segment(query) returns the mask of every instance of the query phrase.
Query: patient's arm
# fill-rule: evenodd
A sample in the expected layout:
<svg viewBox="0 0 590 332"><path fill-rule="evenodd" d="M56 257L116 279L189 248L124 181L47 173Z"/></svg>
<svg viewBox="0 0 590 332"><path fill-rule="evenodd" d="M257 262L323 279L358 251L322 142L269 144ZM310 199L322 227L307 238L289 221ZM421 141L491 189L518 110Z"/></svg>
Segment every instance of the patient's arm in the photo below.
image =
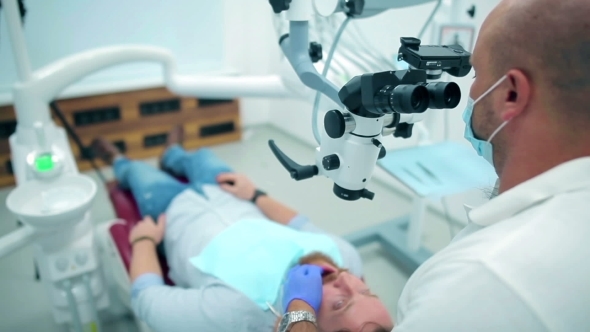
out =
<svg viewBox="0 0 590 332"><path fill-rule="evenodd" d="M150 273L162 276L161 268L157 257L156 246L152 241L140 241L133 245L133 248L131 261L130 272L131 282L135 281L139 276Z"/></svg>
<svg viewBox="0 0 590 332"><path fill-rule="evenodd" d="M256 201L257 207L264 213L266 217L276 222L284 225L288 225L290 221L298 215L297 212L273 198L269 196L260 196Z"/></svg>
<svg viewBox="0 0 590 332"><path fill-rule="evenodd" d="M162 271L158 259L156 251L156 245L160 243L164 235L166 219L163 215L158 218L157 225L150 216L146 217L134 227L130 234L129 240L132 244L132 255L130 267L130 276L133 283L139 276L146 274L154 274L162 277Z"/></svg>
<svg viewBox="0 0 590 332"><path fill-rule="evenodd" d="M187 289L178 287L165 286L160 278L159 284L155 283L137 292L132 293L132 307L136 316L143 321L155 332L196 331L243 331L248 332L269 331L273 326L261 326L264 322L258 319L260 310L252 301L234 289L219 282L209 284L197 289L191 288Z"/></svg>
<svg viewBox="0 0 590 332"><path fill-rule="evenodd" d="M239 198L246 200L251 200L255 193L256 187L246 175L234 173L225 173L219 175L217 179L222 189L234 195ZM260 196L256 201L257 206L265 215L269 219L281 224L286 225L297 215L297 212L278 201L268 196Z"/></svg>

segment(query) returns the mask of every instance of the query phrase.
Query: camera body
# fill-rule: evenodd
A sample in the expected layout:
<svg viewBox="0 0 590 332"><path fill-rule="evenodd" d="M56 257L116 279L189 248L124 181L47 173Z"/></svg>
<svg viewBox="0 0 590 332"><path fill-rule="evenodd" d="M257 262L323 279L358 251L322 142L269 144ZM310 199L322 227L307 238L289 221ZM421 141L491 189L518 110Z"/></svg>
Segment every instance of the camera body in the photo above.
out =
<svg viewBox="0 0 590 332"><path fill-rule="evenodd" d="M426 71L428 80L433 80L440 79L442 72L446 72L455 77L464 77L470 72L472 67L470 61L471 54L462 47L458 45L422 45L419 39L411 37L402 37L400 40L401 46L398 52L398 61L404 61L409 64L412 68Z"/></svg>

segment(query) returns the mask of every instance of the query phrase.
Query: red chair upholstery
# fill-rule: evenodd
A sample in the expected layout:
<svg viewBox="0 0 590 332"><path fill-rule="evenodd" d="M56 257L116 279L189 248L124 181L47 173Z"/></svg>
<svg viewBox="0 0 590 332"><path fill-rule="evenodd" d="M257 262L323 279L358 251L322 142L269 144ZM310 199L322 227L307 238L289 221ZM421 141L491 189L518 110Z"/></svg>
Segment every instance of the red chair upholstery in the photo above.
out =
<svg viewBox="0 0 590 332"><path fill-rule="evenodd" d="M109 230L121 257L127 271L129 270L132 254L132 248L129 242L129 235L134 225L142 219L136 202L132 194L129 190L124 190L119 187L117 182L114 181L107 184L107 189L117 217L123 222L112 224ZM161 256L159 259L166 285L175 285L168 277L168 272L169 268L165 259Z"/></svg>

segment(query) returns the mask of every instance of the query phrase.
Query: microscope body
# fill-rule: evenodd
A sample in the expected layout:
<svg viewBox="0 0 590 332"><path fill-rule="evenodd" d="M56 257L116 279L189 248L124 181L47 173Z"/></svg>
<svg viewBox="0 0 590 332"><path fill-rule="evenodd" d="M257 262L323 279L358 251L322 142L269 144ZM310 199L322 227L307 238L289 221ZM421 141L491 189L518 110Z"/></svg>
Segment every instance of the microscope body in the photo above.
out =
<svg viewBox="0 0 590 332"><path fill-rule="evenodd" d="M429 82L439 79L445 71L453 76L462 77L471 72L470 53L459 46L422 46L420 40L415 38L402 38L398 58L410 64L410 69L366 74L353 78L339 90L338 97L346 110L331 110L326 113L324 119L324 131L320 145L316 150L315 165L302 166L292 161L271 141L269 143L275 155L295 180L303 180L319 174L329 177L334 183L333 192L341 199L352 201L362 198L373 199L374 194L366 189L378 160L386 156L386 152L381 140L390 135L400 138L410 138L412 134L413 124L422 120L427 109L451 109L456 107L461 99L461 90L455 82Z"/></svg>

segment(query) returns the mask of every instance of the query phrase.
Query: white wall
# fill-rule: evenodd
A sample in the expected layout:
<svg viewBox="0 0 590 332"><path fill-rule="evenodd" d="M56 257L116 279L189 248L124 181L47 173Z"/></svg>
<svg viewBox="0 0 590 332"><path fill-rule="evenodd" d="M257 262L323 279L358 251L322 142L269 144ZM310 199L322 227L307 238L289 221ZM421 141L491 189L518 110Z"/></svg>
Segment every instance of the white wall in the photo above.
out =
<svg viewBox="0 0 590 332"><path fill-rule="evenodd" d="M247 1L239 0L212 1L208 0L178 0L174 1L152 0L103 0L99 1L41 0L29 0L25 2L28 9L25 27L26 40L33 69L37 69L67 55L97 47L116 44L135 43L165 47L174 53L181 73L200 74L264 74L276 72L274 66L280 56L272 23L271 7L266 0ZM64 91L61 97L68 97L157 86L163 85L160 67L156 64L143 64L125 65L102 71L75 84ZM12 103L11 87L17 76L11 47L3 13L0 19L0 105ZM269 120L270 103L264 100L244 99L242 103L242 117L244 126L265 123Z"/></svg>
<svg viewBox="0 0 590 332"><path fill-rule="evenodd" d="M272 21L272 10L267 0L252 0L248 1L238 0L224 0L224 31L225 63L229 66L236 69L240 74L249 75L258 75L273 74L277 72L281 55L276 34ZM268 122L272 104L268 99L245 98L241 100L242 110L242 121L245 126L254 125Z"/></svg>
<svg viewBox="0 0 590 332"><path fill-rule="evenodd" d="M98 47L123 44L141 44L165 47L174 53L180 72L196 73L220 70L223 66L223 21L224 10L221 3L204 0L183 0L170 3L159 0L127 0L123 2L115 0L85 1L53 0L29 0L25 2L27 9L24 30L31 66L35 70L66 56ZM86 78L76 85L104 84L120 81L127 81L132 78L149 80L162 74L158 64L148 63L136 63L119 66L101 71ZM3 14L0 29L0 92L9 92L12 84L17 78L11 45Z"/></svg>

